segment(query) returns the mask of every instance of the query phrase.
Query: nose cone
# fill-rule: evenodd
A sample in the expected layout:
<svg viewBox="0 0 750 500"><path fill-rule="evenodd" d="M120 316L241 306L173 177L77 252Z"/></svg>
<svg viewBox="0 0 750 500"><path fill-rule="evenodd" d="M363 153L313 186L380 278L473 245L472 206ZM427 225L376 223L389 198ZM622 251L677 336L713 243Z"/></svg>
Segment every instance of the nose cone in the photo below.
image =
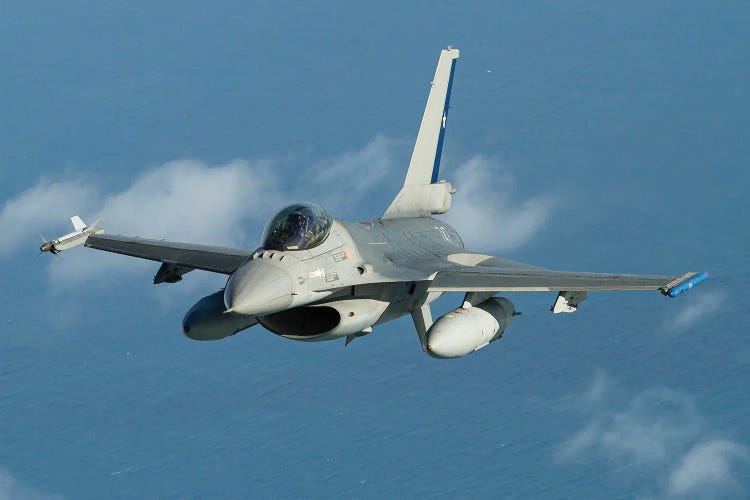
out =
<svg viewBox="0 0 750 500"><path fill-rule="evenodd" d="M286 271L270 263L262 261L248 261L236 271L228 281L224 294L224 302L227 308L236 313L255 316L268 314L286 309L292 303L293 282Z"/></svg>

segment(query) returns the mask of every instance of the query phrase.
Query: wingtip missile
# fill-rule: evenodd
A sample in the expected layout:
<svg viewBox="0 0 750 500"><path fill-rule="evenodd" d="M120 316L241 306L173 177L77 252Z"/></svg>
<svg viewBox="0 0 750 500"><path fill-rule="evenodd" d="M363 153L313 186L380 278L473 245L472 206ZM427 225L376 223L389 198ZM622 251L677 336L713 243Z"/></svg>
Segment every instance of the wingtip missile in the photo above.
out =
<svg viewBox="0 0 750 500"><path fill-rule="evenodd" d="M48 252L52 252L54 249L54 243L51 241L44 241L40 247L40 253Z"/></svg>
<svg viewBox="0 0 750 500"><path fill-rule="evenodd" d="M675 297L691 289L695 286L706 280L708 277L708 272L702 272L700 273L689 273L664 287L662 293L670 297Z"/></svg>
<svg viewBox="0 0 750 500"><path fill-rule="evenodd" d="M71 233L62 236L56 239L47 241L40 232L40 237L43 243L40 247L40 253L48 252L54 255L58 254L62 251L85 243L89 236L99 233L104 231L98 225L101 220L97 220L94 224L87 226L83 222L77 215L71 218L75 231Z"/></svg>

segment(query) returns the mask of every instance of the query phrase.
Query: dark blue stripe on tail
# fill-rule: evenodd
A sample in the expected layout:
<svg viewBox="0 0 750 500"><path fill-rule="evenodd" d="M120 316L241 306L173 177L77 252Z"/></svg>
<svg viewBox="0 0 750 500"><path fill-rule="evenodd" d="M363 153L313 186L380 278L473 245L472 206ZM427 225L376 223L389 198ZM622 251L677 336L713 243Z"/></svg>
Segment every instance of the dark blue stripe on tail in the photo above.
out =
<svg viewBox="0 0 750 500"><path fill-rule="evenodd" d="M447 121L451 93L456 61L455 58L452 62L446 97L445 101L441 127L435 157L432 174L431 183L435 183L438 179L441 156Z"/></svg>

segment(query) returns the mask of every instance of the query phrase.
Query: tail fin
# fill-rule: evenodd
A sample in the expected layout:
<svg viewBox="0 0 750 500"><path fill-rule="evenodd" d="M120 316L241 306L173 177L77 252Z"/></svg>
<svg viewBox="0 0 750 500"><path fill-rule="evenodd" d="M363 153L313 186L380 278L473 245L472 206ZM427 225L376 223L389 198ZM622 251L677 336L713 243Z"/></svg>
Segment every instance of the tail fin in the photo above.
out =
<svg viewBox="0 0 750 500"><path fill-rule="evenodd" d="M78 215L71 217L71 221L75 230L78 231L83 231L87 226Z"/></svg>
<svg viewBox="0 0 750 500"><path fill-rule="evenodd" d="M417 216L428 216L434 213L444 213L449 208L452 189L448 183L437 183L442 147L444 139L452 85L456 61L459 57L459 50L449 46L441 52L429 95L405 180L403 188L386 211L382 218L412 217Z"/></svg>
<svg viewBox="0 0 750 500"><path fill-rule="evenodd" d="M445 132L455 65L459 55L459 50L449 47L441 52L422 120L404 185L433 183L437 181L443 143Z"/></svg>

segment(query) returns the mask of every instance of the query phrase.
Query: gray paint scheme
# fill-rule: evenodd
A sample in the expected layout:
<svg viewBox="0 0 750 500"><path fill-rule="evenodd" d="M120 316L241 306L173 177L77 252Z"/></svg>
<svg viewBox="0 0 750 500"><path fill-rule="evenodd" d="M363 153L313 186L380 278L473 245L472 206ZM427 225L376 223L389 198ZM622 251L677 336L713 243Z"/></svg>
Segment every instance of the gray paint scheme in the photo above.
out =
<svg viewBox="0 0 750 500"><path fill-rule="evenodd" d="M430 183L439 133L445 122L443 113L448 77L458 55L456 48L442 50L415 148L403 188L382 218L355 223L334 220L330 234L320 246L300 251L246 250L101 234L90 235L84 245L88 247L164 263L154 282L179 281L186 271L197 269L230 275L223 296L227 310L223 311L216 292L194 306L182 324L187 335L198 316L201 322L214 321L214 331L192 337L203 340L214 339L233 334L244 316L250 326L256 321L277 334L298 340L315 341L347 337L347 342L372 331L372 326L412 313L422 347L427 351L427 333L433 322L428 304L447 291L468 292L463 307L471 307L501 291L538 291L657 290L689 278L693 274L652 276L554 271L523 263L467 251L457 230L430 216L448 210L453 189L447 182ZM210 304L210 309L201 308L202 303Z"/></svg>

